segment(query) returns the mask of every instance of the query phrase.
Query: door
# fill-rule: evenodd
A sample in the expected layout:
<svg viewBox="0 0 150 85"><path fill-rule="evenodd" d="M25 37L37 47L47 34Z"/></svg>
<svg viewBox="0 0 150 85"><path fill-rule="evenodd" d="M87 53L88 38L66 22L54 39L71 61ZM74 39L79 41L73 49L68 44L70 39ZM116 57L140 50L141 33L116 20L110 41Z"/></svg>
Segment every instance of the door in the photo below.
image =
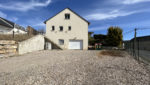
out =
<svg viewBox="0 0 150 85"><path fill-rule="evenodd" d="M69 49L81 49L79 50L83 49L83 41L81 40L70 40L69 43Z"/></svg>
<svg viewBox="0 0 150 85"><path fill-rule="evenodd" d="M47 50L51 50L52 48L52 47L50 42L46 42L45 45L45 49Z"/></svg>

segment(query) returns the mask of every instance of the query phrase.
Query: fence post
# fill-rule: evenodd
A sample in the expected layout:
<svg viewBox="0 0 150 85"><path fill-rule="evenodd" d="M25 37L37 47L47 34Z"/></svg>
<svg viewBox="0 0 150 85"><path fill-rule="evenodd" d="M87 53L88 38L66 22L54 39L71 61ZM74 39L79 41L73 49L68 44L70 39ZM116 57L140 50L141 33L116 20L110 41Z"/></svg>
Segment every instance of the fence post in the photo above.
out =
<svg viewBox="0 0 150 85"><path fill-rule="evenodd" d="M136 33L137 29L135 27L135 31L134 40L134 55L137 60L136 51Z"/></svg>
<svg viewBox="0 0 150 85"><path fill-rule="evenodd" d="M129 45L130 52L130 56L132 52L131 49L131 40L129 41L130 43L130 47Z"/></svg>
<svg viewBox="0 0 150 85"><path fill-rule="evenodd" d="M15 36L14 30L13 33L13 40Z"/></svg>
<svg viewBox="0 0 150 85"><path fill-rule="evenodd" d="M140 58L139 51L140 47L139 46L139 39L138 42L138 62L139 60L139 56Z"/></svg>
<svg viewBox="0 0 150 85"><path fill-rule="evenodd" d="M132 54L134 57L134 41L132 41Z"/></svg>

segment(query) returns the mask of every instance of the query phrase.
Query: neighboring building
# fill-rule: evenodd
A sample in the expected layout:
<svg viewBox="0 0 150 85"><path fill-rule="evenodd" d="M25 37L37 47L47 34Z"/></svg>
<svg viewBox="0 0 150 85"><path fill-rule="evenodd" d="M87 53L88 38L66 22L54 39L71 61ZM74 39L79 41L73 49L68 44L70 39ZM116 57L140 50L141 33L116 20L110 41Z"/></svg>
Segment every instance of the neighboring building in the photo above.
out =
<svg viewBox="0 0 150 85"><path fill-rule="evenodd" d="M28 33L28 35L37 35L38 33L35 29L30 26L29 25L26 29Z"/></svg>
<svg viewBox="0 0 150 85"><path fill-rule="evenodd" d="M67 8L63 10L54 16L44 22L46 25L46 37L47 37L63 49L82 49L87 50L88 48L88 27L90 23L86 20L70 9L68 8Z"/></svg>
<svg viewBox="0 0 150 85"><path fill-rule="evenodd" d="M16 34L26 34L27 33L23 27L16 24L12 22L1 17L0 18L0 34L13 34L13 32Z"/></svg>
<svg viewBox="0 0 150 85"><path fill-rule="evenodd" d="M136 37L136 38L135 47L134 44L134 40L135 38L134 38L130 40L125 41L123 42L125 46L125 49L132 49L136 48L134 49L145 50L150 51L150 35L146 36Z"/></svg>

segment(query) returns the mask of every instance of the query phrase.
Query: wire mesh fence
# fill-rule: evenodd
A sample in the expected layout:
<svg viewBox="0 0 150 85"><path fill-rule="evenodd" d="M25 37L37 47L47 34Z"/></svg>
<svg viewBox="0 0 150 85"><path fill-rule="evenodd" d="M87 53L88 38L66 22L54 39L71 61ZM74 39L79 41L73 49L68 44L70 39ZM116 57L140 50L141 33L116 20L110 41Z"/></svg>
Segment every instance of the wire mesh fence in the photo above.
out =
<svg viewBox="0 0 150 85"><path fill-rule="evenodd" d="M150 35L144 35L144 32L143 35L145 36L138 36L137 38L137 34L141 32L141 30L147 30L145 29L137 29L127 32L127 34L132 33L133 34L134 32L134 36L131 37L134 37L130 40L124 41L125 46L124 44L124 46L127 52L133 56L136 60L144 62L150 64Z"/></svg>

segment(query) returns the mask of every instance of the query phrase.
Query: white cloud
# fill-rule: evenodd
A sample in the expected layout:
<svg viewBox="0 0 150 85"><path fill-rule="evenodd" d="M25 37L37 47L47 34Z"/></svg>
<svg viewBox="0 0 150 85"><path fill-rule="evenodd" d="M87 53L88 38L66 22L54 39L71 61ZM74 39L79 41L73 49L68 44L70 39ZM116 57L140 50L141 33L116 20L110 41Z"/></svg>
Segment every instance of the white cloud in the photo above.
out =
<svg viewBox="0 0 150 85"><path fill-rule="evenodd" d="M45 28L45 24L44 24L43 20L42 20L38 18L34 18L36 19L31 19L27 20L27 25L34 26L32 27L39 28Z"/></svg>
<svg viewBox="0 0 150 85"><path fill-rule="evenodd" d="M1 4L0 3L0 8L3 9L11 10L22 11L26 11L34 9L37 7L44 7L48 6L51 2L51 0L47 0L44 2L40 2L37 0L30 0L30 2L11 2L4 4L5 3Z"/></svg>
<svg viewBox="0 0 150 85"><path fill-rule="evenodd" d="M37 30L43 30L41 29L45 30L45 23L44 25L43 21L37 21L37 23L34 23L34 22L30 25L34 27L32 28L35 28Z"/></svg>
<svg viewBox="0 0 150 85"><path fill-rule="evenodd" d="M14 22L15 21L18 21L18 18L17 17L13 17Z"/></svg>
<svg viewBox="0 0 150 85"><path fill-rule="evenodd" d="M18 21L18 18L16 17L15 17L8 18L12 21Z"/></svg>
<svg viewBox="0 0 150 85"><path fill-rule="evenodd" d="M149 2L150 0L124 0L123 3L124 4L134 4L144 2Z"/></svg>
<svg viewBox="0 0 150 85"><path fill-rule="evenodd" d="M8 16L4 13L0 11L0 17L5 18Z"/></svg>
<svg viewBox="0 0 150 85"><path fill-rule="evenodd" d="M117 10L113 10L113 11L106 13L94 13L86 16L87 19L90 20L103 20L117 18L118 17L131 15L137 13L139 13L144 11L146 10L138 11L131 11L129 12Z"/></svg>
<svg viewBox="0 0 150 85"><path fill-rule="evenodd" d="M100 26L96 27L92 27L87 31L99 31L108 29L109 25L105 25L107 26Z"/></svg>
<svg viewBox="0 0 150 85"><path fill-rule="evenodd" d="M38 22L38 23L33 24L33 26L38 27L44 27L46 25L42 22Z"/></svg>
<svg viewBox="0 0 150 85"><path fill-rule="evenodd" d="M90 13L86 15L85 14L85 18L89 20L100 20L113 19L119 17L127 16L130 15L138 13L146 12L150 12L150 9L147 7L148 8L144 7L143 6L143 5L139 7L137 4L137 6L133 6L132 8L132 4L144 2L150 2L150 0L109 0L105 2L106 4L104 5L110 5L106 7L100 6L99 6L94 10L90 11ZM131 4L131 6L128 6L128 4Z"/></svg>

